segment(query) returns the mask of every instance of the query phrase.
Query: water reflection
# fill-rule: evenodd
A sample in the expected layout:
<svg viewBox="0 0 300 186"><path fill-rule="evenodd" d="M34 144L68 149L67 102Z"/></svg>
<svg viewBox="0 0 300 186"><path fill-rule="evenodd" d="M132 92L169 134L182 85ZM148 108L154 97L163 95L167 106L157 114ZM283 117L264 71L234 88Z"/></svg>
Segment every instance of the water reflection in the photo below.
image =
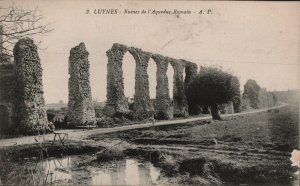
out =
<svg viewBox="0 0 300 186"><path fill-rule="evenodd" d="M160 169L156 168L149 162L136 159L126 159L118 161L99 163L91 156L87 155L81 155L77 156L71 156L63 158L49 159L39 162L29 162L15 166L14 170L5 173L8 180L3 180L2 174L0 178L1 179L0 184L7 185L7 184L22 185L41 185L45 184L66 185L80 185L84 184L91 185L157 185L160 174ZM14 176L7 176L12 175Z"/></svg>
<svg viewBox="0 0 300 186"><path fill-rule="evenodd" d="M111 178L113 177L109 174L102 171L98 171L92 178L92 185L113 185L111 181L114 181Z"/></svg>
<svg viewBox="0 0 300 186"><path fill-rule="evenodd" d="M122 161L116 162L115 166L109 167L104 167L100 170L96 171L92 177L92 184L95 185L151 185L156 185L160 174L160 170L152 165L151 163L147 162L139 162L138 160L132 159L127 159Z"/></svg>
<svg viewBox="0 0 300 186"><path fill-rule="evenodd" d="M67 158L57 159L52 159L43 161L39 163L39 165L41 168L41 170L44 170L45 175L49 177L49 178L47 182L52 181L63 180L67 179L65 180L71 179L71 157L65 157Z"/></svg>

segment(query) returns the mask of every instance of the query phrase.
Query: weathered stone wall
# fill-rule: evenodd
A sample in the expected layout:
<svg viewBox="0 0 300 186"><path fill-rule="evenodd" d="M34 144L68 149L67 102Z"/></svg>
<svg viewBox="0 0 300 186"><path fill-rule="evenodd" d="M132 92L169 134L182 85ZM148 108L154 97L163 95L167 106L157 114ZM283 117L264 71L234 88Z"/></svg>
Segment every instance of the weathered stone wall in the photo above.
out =
<svg viewBox="0 0 300 186"><path fill-rule="evenodd" d="M73 126L86 125L90 124L94 124L96 120L94 107L91 94L90 82L89 80L90 76L89 69L90 67L88 57L89 54L86 48L84 43L80 43L79 45L71 49L69 59L69 72L70 76L69 81L69 92L68 113L67 111L68 119L68 125Z"/></svg>
<svg viewBox="0 0 300 186"><path fill-rule="evenodd" d="M171 64L172 65L174 69L173 84L173 101L174 105L173 110L173 115L176 116L180 117L184 117L188 116L188 109L187 100L185 92L185 87L183 77L183 71L185 67L185 62L184 64L181 60L169 59Z"/></svg>
<svg viewBox="0 0 300 186"><path fill-rule="evenodd" d="M268 92L267 92L266 88L262 88L259 90L258 97L258 101L259 99L258 104L259 108L264 108L276 106L274 105L276 104L272 93Z"/></svg>
<svg viewBox="0 0 300 186"><path fill-rule="evenodd" d="M107 51L108 60L107 69L107 100L104 112L106 115L111 116L119 112L124 113L129 112L128 103L124 95L124 89L123 76L122 63L123 57L126 52L130 52L134 58L136 63L135 78L135 90L133 111L137 116L144 115L137 119L144 119L152 117L154 113L156 118L165 119L173 118L173 115L180 116L188 116L188 107L185 88L186 88L183 78L183 71L187 63L186 60L177 60L157 54L153 54L134 47L127 47L127 46L115 43L111 49ZM157 82L155 108L153 108L151 102L149 94L149 83L147 71L149 60L151 57L156 63L157 67L156 78ZM174 84L173 93L173 104L170 99L168 85L168 78L166 74L169 62L174 69L174 75L173 80ZM188 62L189 65L188 70L188 82L197 74L197 65L190 62Z"/></svg>
<svg viewBox="0 0 300 186"><path fill-rule="evenodd" d="M276 102L276 99L272 93L267 91L266 88L260 88L257 93L257 96L253 97L255 98L250 99L248 95L244 93L242 98L241 101L241 110L244 111L248 110L266 108L275 106Z"/></svg>
<svg viewBox="0 0 300 186"><path fill-rule="evenodd" d="M193 63L188 61L182 60L185 64L185 75L186 73L185 81L185 85L186 87L194 80L197 75L198 68L197 64Z"/></svg>
<svg viewBox="0 0 300 186"><path fill-rule="evenodd" d="M253 109L251 106L251 102L249 98L244 96L243 96L241 100L241 110L244 111L248 111Z"/></svg>
<svg viewBox="0 0 300 186"><path fill-rule="evenodd" d="M47 120L46 110L44 108L45 103L43 96L42 73L42 68L40 63L40 59L38 55L37 47L32 40L28 38L25 38L18 41L15 46L14 49L15 77L16 77L15 102L15 108L14 113L16 128L18 130L22 133L33 134L39 133L48 132L52 130Z"/></svg>
<svg viewBox="0 0 300 186"><path fill-rule="evenodd" d="M188 106L188 110L189 114L196 115L200 114L202 111L201 107L194 102L194 101L190 99L191 97L189 94L189 86L195 78L197 75L198 68L197 64L188 61L184 61L185 63L185 75L186 73L185 82L185 88Z"/></svg>
<svg viewBox="0 0 300 186"><path fill-rule="evenodd" d="M150 54L139 49L131 47L132 48L128 48L128 50L132 55L134 58L136 63L135 74L135 85L134 104L133 109L135 113L134 115L135 119L144 119L148 118L153 117L154 114L152 105L150 100L149 89L149 77L147 71L149 61L150 57Z"/></svg>
<svg viewBox="0 0 300 186"><path fill-rule="evenodd" d="M156 78L157 84L156 89L156 93L155 114L155 118L160 119L169 119L173 118L173 107L171 104L171 102L169 94L169 87L167 74L168 66L169 63L167 59L161 55L157 54L156 54L152 56L153 60L155 61L157 66Z"/></svg>
<svg viewBox="0 0 300 186"><path fill-rule="evenodd" d="M115 113L120 112L127 112L129 111L128 106L128 102L125 97L124 92L123 72L122 67L122 62L124 54L127 52L127 47L123 45L115 43L112 47L111 49L106 52L108 58L107 71L107 96L106 105L104 109L104 113L109 116L113 116Z"/></svg>

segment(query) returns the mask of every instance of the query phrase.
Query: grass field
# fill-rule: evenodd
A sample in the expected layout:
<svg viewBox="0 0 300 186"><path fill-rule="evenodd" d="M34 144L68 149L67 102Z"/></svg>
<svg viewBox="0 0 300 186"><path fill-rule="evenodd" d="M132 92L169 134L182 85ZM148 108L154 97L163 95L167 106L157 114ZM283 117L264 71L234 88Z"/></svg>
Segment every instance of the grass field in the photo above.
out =
<svg viewBox="0 0 300 186"><path fill-rule="evenodd" d="M261 149L286 151L288 152L294 150L298 145L299 136L297 107L288 106L283 109L252 115L234 117L221 121L205 122L194 122L192 126L188 125L167 126L157 127L146 130L136 130L129 132L120 133L119 136L126 139L132 139L132 141L141 141L139 142L148 141L154 143L160 143L164 144L168 143L205 144L215 144L215 143L229 146L233 144L237 147L243 147Z"/></svg>
<svg viewBox="0 0 300 186"><path fill-rule="evenodd" d="M279 185L290 185L295 177L293 177L294 170L291 166L290 157L290 153L299 146L299 107L295 104L279 109L261 113L241 116L235 116L222 121L203 121L167 126L153 127L149 129L141 129L99 136L93 136L92 139L97 141L113 139L125 140L136 147L128 150L129 154L136 156L141 155L148 157L150 152L150 159L165 170L165 174L171 177L166 182L180 185L193 184L201 185L214 184L248 184ZM153 160L153 154L156 154L157 158Z"/></svg>

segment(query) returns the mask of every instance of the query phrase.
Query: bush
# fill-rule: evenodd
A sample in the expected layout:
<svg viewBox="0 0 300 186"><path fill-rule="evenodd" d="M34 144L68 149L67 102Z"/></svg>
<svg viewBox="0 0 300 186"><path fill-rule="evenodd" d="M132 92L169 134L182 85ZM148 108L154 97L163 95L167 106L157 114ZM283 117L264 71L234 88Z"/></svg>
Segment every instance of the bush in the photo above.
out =
<svg viewBox="0 0 300 186"><path fill-rule="evenodd" d="M113 118L105 116L101 116L103 117L97 118L97 126L100 127L110 127L114 125L115 123Z"/></svg>
<svg viewBox="0 0 300 186"><path fill-rule="evenodd" d="M97 158L97 161L102 162L104 162L114 160L119 160L124 158L125 156L123 152L123 149L121 149L117 147L108 147L108 148L101 151L96 154Z"/></svg>

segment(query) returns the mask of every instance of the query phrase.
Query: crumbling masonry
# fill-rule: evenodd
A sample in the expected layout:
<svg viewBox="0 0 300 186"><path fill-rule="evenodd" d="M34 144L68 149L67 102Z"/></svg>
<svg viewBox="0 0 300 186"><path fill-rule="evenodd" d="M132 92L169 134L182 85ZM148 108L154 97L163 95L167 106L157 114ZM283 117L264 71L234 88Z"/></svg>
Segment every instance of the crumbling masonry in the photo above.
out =
<svg viewBox="0 0 300 186"><path fill-rule="evenodd" d="M44 108L45 103L43 97L42 70L39 55L38 57L37 47L32 40L28 38L25 38L18 41L14 48L15 77L16 83L14 94L15 92L15 108L14 112L15 122L17 129L24 133L32 134L41 133L47 132L52 130L48 123L46 111Z"/></svg>
<svg viewBox="0 0 300 186"><path fill-rule="evenodd" d="M173 118L173 106L170 99L169 93L167 71L169 61L163 56L158 54L152 56L153 60L155 61L157 66L156 79L157 83L156 90L156 104L155 102L156 109L155 107L156 112L155 113L157 118L166 119Z"/></svg>
<svg viewBox="0 0 300 186"><path fill-rule="evenodd" d="M69 59L69 72L70 76L69 81L69 89L68 116L68 124L71 126L75 126L93 124L96 120L94 107L92 99L91 92L89 77L90 77L89 68L90 68L89 63L88 56L89 54L86 48L84 43L80 43L79 45L71 49Z"/></svg>
<svg viewBox="0 0 300 186"><path fill-rule="evenodd" d="M199 106L199 105L194 102L194 101L190 99L193 96L188 95L189 91L188 92L189 86L193 81L197 75L198 71L198 67L197 64L191 62L185 61L185 72L186 76L184 84L185 84L185 89L187 94L188 110L189 114L195 115L200 114L202 110Z"/></svg>
<svg viewBox="0 0 300 186"><path fill-rule="evenodd" d="M133 111L138 118L135 119L146 119L154 116L160 119L169 119L174 117L172 116L188 116L188 103L186 95L186 86L183 78L183 70L186 70L186 81L191 81L197 73L197 65L193 63L184 60L174 59L157 54L153 54L134 47L127 47L127 46L115 43L110 50L106 52L108 58L107 71L107 100L105 109L105 113L110 116L112 116L117 113L124 113L129 112L128 106L128 102L125 97L124 92L123 74L122 65L123 56L127 52L131 53L134 58L136 63L135 78L135 90ZM156 80L157 80L155 109L151 104L149 93L149 83L147 69L150 58L154 60L157 66ZM174 85L173 92L173 101L170 100L168 78L166 74L168 66L170 63L174 71L173 81ZM195 71L190 69L196 67Z"/></svg>
<svg viewBox="0 0 300 186"><path fill-rule="evenodd" d="M183 72L185 65L186 64L179 60L170 59L170 62L172 66L174 69L174 73L173 80L174 84L173 89L173 100L174 104L173 113L174 116L188 116L188 109L187 100L185 92L185 87L183 77Z"/></svg>

